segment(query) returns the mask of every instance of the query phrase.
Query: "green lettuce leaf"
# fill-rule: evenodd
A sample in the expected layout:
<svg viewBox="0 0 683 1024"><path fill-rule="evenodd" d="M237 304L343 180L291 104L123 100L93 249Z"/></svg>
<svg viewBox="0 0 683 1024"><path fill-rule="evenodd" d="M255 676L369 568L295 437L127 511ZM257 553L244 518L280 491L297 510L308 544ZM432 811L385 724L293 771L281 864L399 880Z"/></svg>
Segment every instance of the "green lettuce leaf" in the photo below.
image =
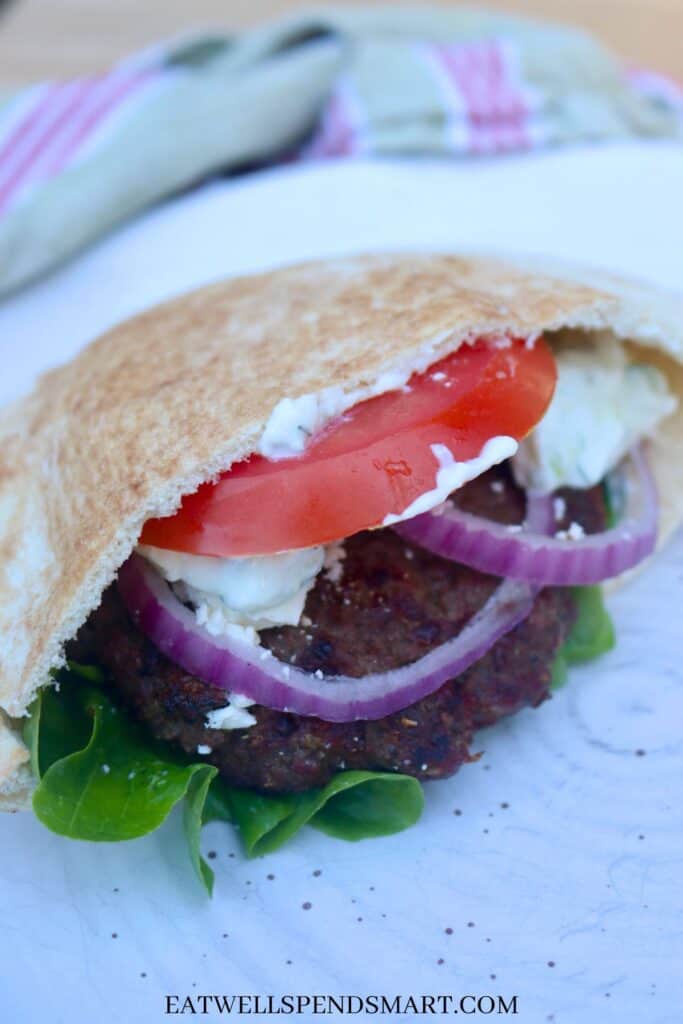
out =
<svg viewBox="0 0 683 1024"><path fill-rule="evenodd" d="M298 794L269 796L228 786L217 779L205 808L205 820L227 819L236 824L248 856L259 856L277 850L304 825L308 824L334 837L352 841L396 833L413 825L421 816L424 800L421 784L412 777L387 773L360 771L347 771L339 774L323 788Z"/></svg>
<svg viewBox="0 0 683 1024"><path fill-rule="evenodd" d="M550 691L557 690L564 686L568 680L569 668L568 664L561 649L556 655L551 671Z"/></svg>
<svg viewBox="0 0 683 1024"><path fill-rule="evenodd" d="M610 616L604 604L601 586L585 586L571 588L577 607L578 614L568 637L556 657L552 670L551 689L556 690L566 683L569 665L584 663L594 659L615 647L615 630Z"/></svg>
<svg viewBox="0 0 683 1024"><path fill-rule="evenodd" d="M164 821L173 806L185 797L195 776L215 776L216 769L206 764L183 764L159 753L142 728L116 707L102 689L85 684L71 672L59 672L56 687L44 689L33 706L27 729L27 736L39 782L33 797L33 808L38 818L54 832L74 838L95 841L113 841L136 838L154 830Z"/></svg>
<svg viewBox="0 0 683 1024"><path fill-rule="evenodd" d="M24 732L38 784L33 797L34 811L43 824L60 835L92 841L115 841L136 838L157 829L177 803L183 802L183 824L192 866L210 895L215 875L200 854L201 828L207 821L223 821L236 825L248 856L258 856L277 849L307 823L335 837L352 841L401 831L417 821L423 806L422 786L408 776L369 772L341 772L323 789L285 796L268 796L230 786L218 777L216 768L204 762L195 763L152 739L146 730L111 699L98 668L73 664L54 674L55 686L43 688L33 705Z"/></svg>
<svg viewBox="0 0 683 1024"><path fill-rule="evenodd" d="M209 895L212 895L215 877L213 871L200 854L200 840L203 821L204 809L209 791L217 775L217 769L213 768L202 773L196 773L191 779L185 799L183 811L183 822L189 857L197 875ZM212 766L204 765L208 769Z"/></svg>

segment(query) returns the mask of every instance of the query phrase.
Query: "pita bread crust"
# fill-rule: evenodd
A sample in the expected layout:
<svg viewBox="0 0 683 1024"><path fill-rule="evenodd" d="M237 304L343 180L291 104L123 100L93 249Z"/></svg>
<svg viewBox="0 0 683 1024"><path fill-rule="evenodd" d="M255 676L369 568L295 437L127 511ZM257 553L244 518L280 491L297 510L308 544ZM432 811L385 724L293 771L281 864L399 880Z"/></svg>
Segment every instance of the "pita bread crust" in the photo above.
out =
<svg viewBox="0 0 683 1024"><path fill-rule="evenodd" d="M34 784L29 767L29 752L9 723L0 712L0 810L9 811L24 809L29 801Z"/></svg>
<svg viewBox="0 0 683 1024"><path fill-rule="evenodd" d="M43 377L33 394L0 412L0 705L10 717L21 717L51 668L61 663L63 646L85 620L135 544L145 519L173 512L182 496L252 452L276 402L338 384L348 391L372 384L383 372L423 359L426 346L436 360L472 337L504 331L523 335L569 327L605 332L658 349L667 371L683 359L683 299L612 276L573 268L547 269L487 257L402 253L379 254L308 263L212 285L159 306L109 331L71 362ZM8 793L28 792L25 759L21 762L4 725L0 780ZM668 422L657 458L659 470L670 446L683 438L683 412ZM666 505L669 525L680 519L683 484L679 474ZM683 396L683 370L674 377Z"/></svg>

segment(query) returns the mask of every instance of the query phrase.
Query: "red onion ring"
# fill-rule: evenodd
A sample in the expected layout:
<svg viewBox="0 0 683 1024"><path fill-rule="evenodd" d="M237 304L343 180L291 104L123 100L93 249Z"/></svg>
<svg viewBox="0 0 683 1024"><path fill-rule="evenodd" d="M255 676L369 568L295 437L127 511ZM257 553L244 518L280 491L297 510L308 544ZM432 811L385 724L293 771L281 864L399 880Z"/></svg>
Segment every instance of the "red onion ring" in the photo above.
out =
<svg viewBox="0 0 683 1024"><path fill-rule="evenodd" d="M524 528L512 528L460 510L451 504L392 527L401 536L445 558L465 564L482 572L541 585L565 586L594 584L619 575L639 563L655 550L658 527L658 503L656 486L642 450L636 447L625 460L636 480L629 480L627 508L623 520L609 530L574 540L552 536L554 525L552 495L529 494ZM640 508L634 510L635 498Z"/></svg>
<svg viewBox="0 0 683 1024"><path fill-rule="evenodd" d="M381 718L400 710L429 695L481 658L499 638L511 630L527 617L531 610L536 589L524 583L505 581L455 638L434 649L416 662L398 669L357 678L342 676L328 677L304 672L275 658L267 649L227 636L214 637L198 624L194 613L182 604L156 570L140 556L133 554L119 570L118 585L123 601L136 624L167 657L203 681L239 693L264 706L336 722Z"/></svg>

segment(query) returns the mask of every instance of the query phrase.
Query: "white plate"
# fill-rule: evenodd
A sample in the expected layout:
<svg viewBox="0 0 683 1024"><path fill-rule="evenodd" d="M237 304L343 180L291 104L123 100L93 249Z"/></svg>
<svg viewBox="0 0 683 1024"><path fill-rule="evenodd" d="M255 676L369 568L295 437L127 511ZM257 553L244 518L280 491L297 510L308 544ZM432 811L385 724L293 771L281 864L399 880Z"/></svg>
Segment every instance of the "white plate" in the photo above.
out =
<svg viewBox="0 0 683 1024"><path fill-rule="evenodd" d="M7 1022L163 1021L166 994L492 994L518 998L518 1021L680 1023L683 1003L681 893L683 673L681 669L680 610L683 591L683 537L610 604L620 636L617 649L598 663L572 672L571 684L538 712L527 711L479 736L485 757L447 782L428 785L426 813L419 826L399 836L352 845L307 831L274 857L244 861L229 827L209 826L203 848L216 851L216 897L206 902L186 862L177 819L143 841L111 846L80 844L52 836L27 814L0 819L0 1008ZM630 144L478 164L385 162L292 168L205 187L122 230L67 268L0 306L1 401L26 389L37 371L64 359L102 329L154 301L216 277L298 259L362 248L482 246L577 258L680 286L681 267L683 148Z"/></svg>

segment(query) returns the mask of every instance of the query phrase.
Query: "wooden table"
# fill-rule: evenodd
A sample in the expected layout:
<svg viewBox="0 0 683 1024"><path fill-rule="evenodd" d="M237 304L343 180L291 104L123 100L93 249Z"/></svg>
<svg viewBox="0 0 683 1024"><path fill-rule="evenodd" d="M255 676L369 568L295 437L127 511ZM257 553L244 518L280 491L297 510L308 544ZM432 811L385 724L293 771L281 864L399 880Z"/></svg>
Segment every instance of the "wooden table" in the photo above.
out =
<svg viewBox="0 0 683 1024"><path fill-rule="evenodd" d="M0 83L8 84L55 76L67 76L102 69L122 55L190 27L216 26L229 30L245 27L286 11L290 12L303 6L290 0L13 0L0 16ZM491 0L491 6L573 23L594 32L625 59L669 73L683 80L683 0ZM469 0L469 6L476 6L479 0Z"/></svg>

